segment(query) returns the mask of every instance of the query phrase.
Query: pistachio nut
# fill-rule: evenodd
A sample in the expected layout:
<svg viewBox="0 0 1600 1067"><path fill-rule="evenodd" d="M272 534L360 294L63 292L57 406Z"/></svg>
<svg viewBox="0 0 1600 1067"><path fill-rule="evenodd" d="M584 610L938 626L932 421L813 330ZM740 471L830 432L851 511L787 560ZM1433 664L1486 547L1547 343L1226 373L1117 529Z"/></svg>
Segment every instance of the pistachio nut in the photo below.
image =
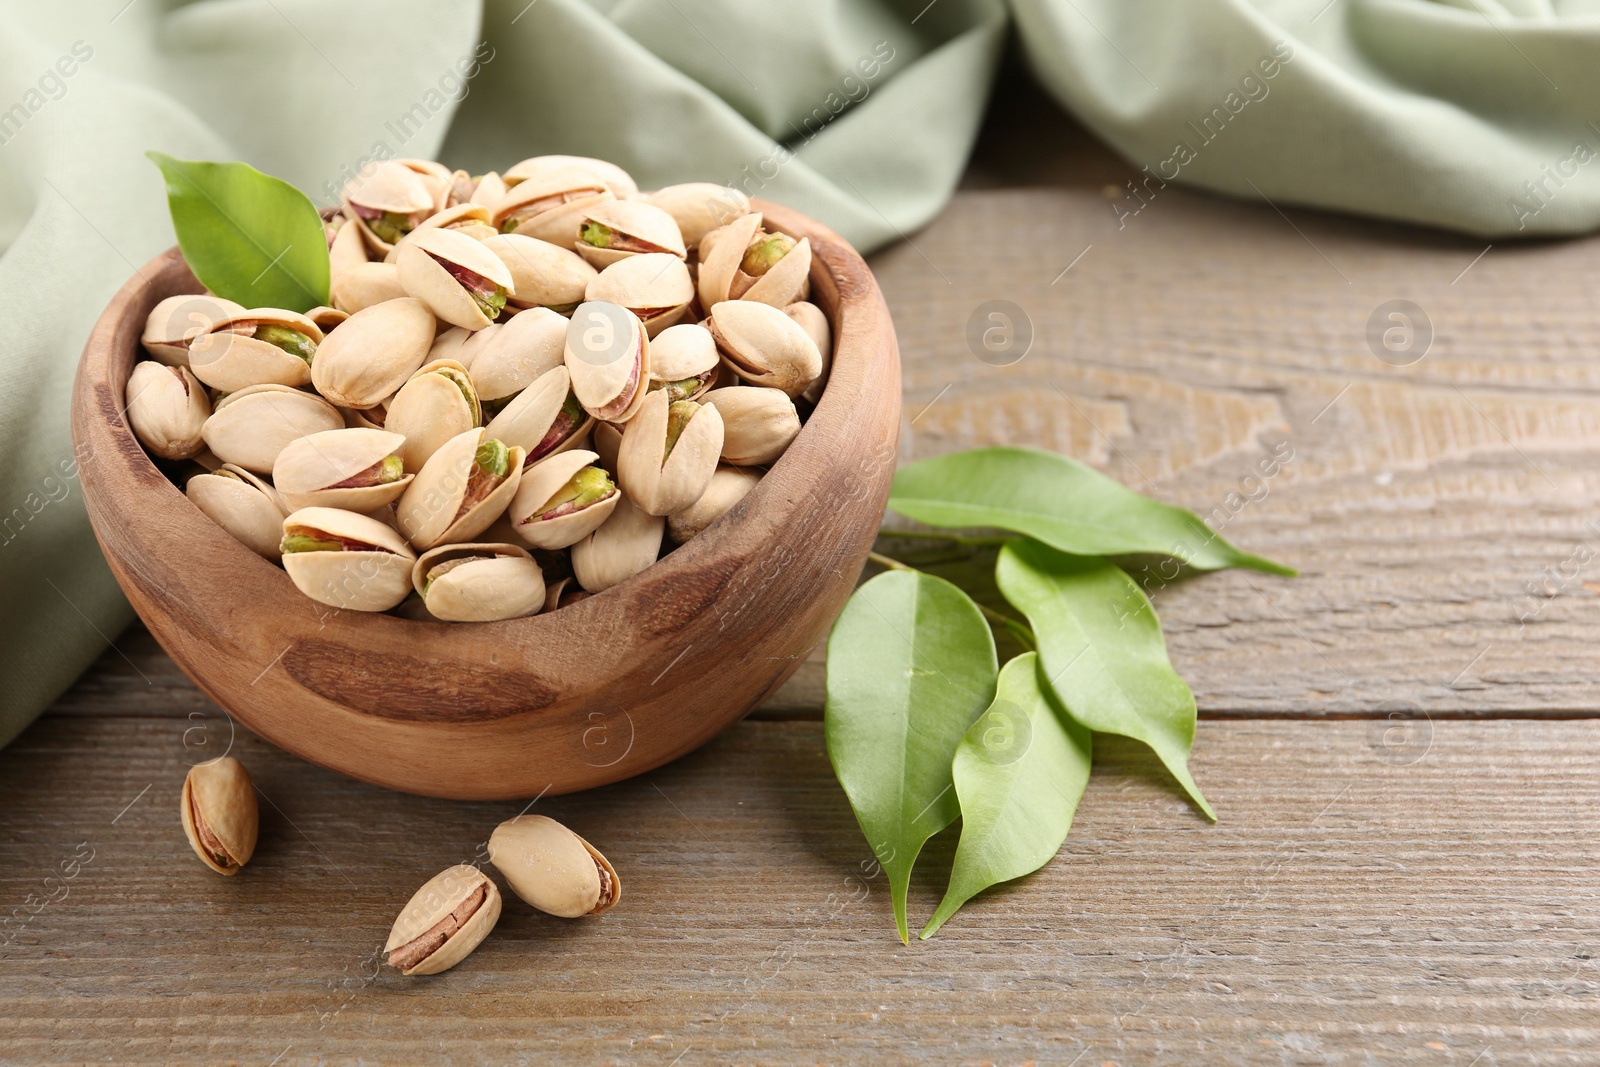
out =
<svg viewBox="0 0 1600 1067"><path fill-rule="evenodd" d="M400 244L414 236L429 229L451 229L479 241L498 234L490 222L491 213L487 207L469 202L444 209L426 218ZM389 261L393 262L395 253L390 253Z"/></svg>
<svg viewBox="0 0 1600 1067"><path fill-rule="evenodd" d="M710 388L720 365L715 340L706 328L694 323L682 323L664 330L650 341L651 361L649 390L664 390L672 401L697 398Z"/></svg>
<svg viewBox="0 0 1600 1067"><path fill-rule="evenodd" d="M611 423L595 422L592 431L593 450L598 454L598 464L615 478L617 473L617 461L623 435L621 429Z"/></svg>
<svg viewBox="0 0 1600 1067"><path fill-rule="evenodd" d="M606 267L586 286L585 301L602 301L618 305L631 311L643 322L650 338L677 323L687 311L695 295L695 287L686 264L676 256L664 253L646 253L628 257Z"/></svg>
<svg viewBox="0 0 1600 1067"><path fill-rule="evenodd" d="M396 160L385 160L363 169L341 190L341 204L347 217L358 226L369 247L380 258L387 255L400 240L436 209L436 195L422 175Z"/></svg>
<svg viewBox="0 0 1600 1067"><path fill-rule="evenodd" d="M474 950L492 930L500 917L502 902L498 888L480 869L463 863L440 872L415 893L395 921L385 946L388 964L408 976L438 974L456 965Z"/></svg>
<svg viewBox="0 0 1600 1067"><path fill-rule="evenodd" d="M594 916L612 907L621 897L621 884L612 865L590 843L560 823L542 815L524 815L503 822L492 832L488 845L490 860L503 875L513 891L529 905L548 914L568 918Z"/></svg>
<svg viewBox="0 0 1600 1067"><path fill-rule="evenodd" d="M564 595L570 587L575 588L574 579L569 576L565 576L547 583L544 612L548 613L563 606Z"/></svg>
<svg viewBox="0 0 1600 1067"><path fill-rule="evenodd" d="M515 316L508 322L492 324L464 345L462 363L469 367L473 385L491 417L541 376L562 365L568 320L547 308L535 308Z"/></svg>
<svg viewBox="0 0 1600 1067"><path fill-rule="evenodd" d="M647 202L665 211L674 218L686 247L697 247L706 234L749 212L749 197L737 188L705 182L691 182L664 187L642 198Z"/></svg>
<svg viewBox="0 0 1600 1067"><path fill-rule="evenodd" d="M380 429L342 428L308 435L289 443L277 456L272 473L274 485L288 509L295 510L317 506L366 513L385 506L397 499L411 483L413 475L406 473L400 452L407 439L399 434Z"/></svg>
<svg viewBox="0 0 1600 1067"><path fill-rule="evenodd" d="M815 304L804 301L798 301L785 307L783 312L801 326L817 347L822 359L822 371L816 380L802 392L802 398L813 404L819 402L826 383L832 360L832 337L831 326L825 313Z"/></svg>
<svg viewBox="0 0 1600 1067"><path fill-rule="evenodd" d="M334 404L355 409L371 408L393 396L426 359L433 342L435 319L427 304L418 299L407 297L378 303L357 312L325 337L312 367L312 381L318 392Z"/></svg>
<svg viewBox="0 0 1600 1067"><path fill-rule="evenodd" d="M305 313L305 317L311 321L325 335L335 327L341 324L349 318L349 313L343 310L329 306L323 305L311 309Z"/></svg>
<svg viewBox="0 0 1600 1067"><path fill-rule="evenodd" d="M427 363L446 359L453 360L465 367L469 365L470 357L467 353L468 341L482 337L487 331L469 331L461 327L452 326L437 335L427 355Z"/></svg>
<svg viewBox="0 0 1600 1067"><path fill-rule="evenodd" d="M740 466L764 465L775 461L786 449L800 431L801 425L794 402L784 391L774 388L750 386L734 386L713 389L703 397L703 402L716 408L722 416L724 426L722 458L729 463Z"/></svg>
<svg viewBox="0 0 1600 1067"><path fill-rule="evenodd" d="M688 255L676 222L670 214L641 200L610 200L592 205L583 211L575 250L597 268L603 268L622 259L641 254L670 254L684 260Z"/></svg>
<svg viewBox="0 0 1600 1067"><path fill-rule="evenodd" d="M505 172L504 181L511 186L553 173L576 169L588 171L595 175L616 198L625 199L638 195L638 188L633 178L619 166L609 161L592 157L567 155L545 155L522 160Z"/></svg>
<svg viewBox="0 0 1600 1067"><path fill-rule="evenodd" d="M574 575L581 586L590 593L598 593L648 568L658 558L664 529L664 518L650 515L623 495L606 521L595 531L572 546L571 556Z"/></svg>
<svg viewBox="0 0 1600 1067"><path fill-rule="evenodd" d="M308 316L281 309L257 308L218 321L212 329L195 337L189 347L189 365L196 377L212 388L228 393L259 384L277 384L298 387L311 382L311 365L325 334Z"/></svg>
<svg viewBox="0 0 1600 1067"><path fill-rule="evenodd" d="M448 440L482 423L482 412L477 393L465 367L453 360L441 359L428 362L414 374L387 405L386 429L405 438L399 454L406 471L417 472L432 454Z"/></svg>
<svg viewBox="0 0 1600 1067"><path fill-rule="evenodd" d="M385 429L388 413L388 401L384 401L372 407L365 409L357 409L343 408L339 409L347 428Z"/></svg>
<svg viewBox="0 0 1600 1067"><path fill-rule="evenodd" d="M723 464L719 466L713 475L705 491L697 501L686 508L674 513L667 518L667 532L673 541L682 544L693 538L743 499L761 478L761 471Z"/></svg>
<svg viewBox="0 0 1600 1067"><path fill-rule="evenodd" d="M449 440L428 459L395 507L399 529L418 550L426 551L443 543L469 542L493 523L506 509L517 488L524 463L524 450L488 436L484 428L473 428Z"/></svg>
<svg viewBox="0 0 1600 1067"><path fill-rule="evenodd" d="M401 158L394 161L417 174L433 198L433 214L445 210L448 206L448 199L454 176L451 169L436 161L414 158Z"/></svg>
<svg viewBox="0 0 1600 1067"><path fill-rule="evenodd" d="M158 302L147 317L141 340L142 347L154 359L167 365L184 366L188 364L188 349L191 342L199 335L210 330L217 322L240 313L245 309L232 301L206 294L184 294L166 298Z"/></svg>
<svg viewBox="0 0 1600 1067"><path fill-rule="evenodd" d="M514 288L511 274L497 256L465 233L448 229L423 229L415 232L399 246L395 261L402 285L408 294L425 302L439 319L470 330L478 330L490 325L503 309Z"/></svg>
<svg viewBox="0 0 1600 1067"><path fill-rule="evenodd" d="M730 300L711 306L708 323L724 362L740 377L751 384L779 388L792 397L799 395L821 376L822 356L803 327L777 307L751 300Z"/></svg>
<svg viewBox="0 0 1600 1067"><path fill-rule="evenodd" d="M246 769L236 758L224 756L192 766L185 779L180 802L180 818L187 838L196 855L211 869L223 875L234 875L252 856L258 837L259 815L253 783Z"/></svg>
<svg viewBox="0 0 1600 1067"><path fill-rule="evenodd" d="M628 421L643 405L650 374L650 344L645 326L629 309L601 301L588 301L576 308L567 328L563 359L571 377L572 389L583 408L596 419L618 423ZM643 261L647 257L636 257L617 266Z"/></svg>
<svg viewBox="0 0 1600 1067"><path fill-rule="evenodd" d="M367 262L333 275L331 282L331 298L336 307L352 315L380 303L406 297L406 291L400 282L398 268L393 263Z"/></svg>
<svg viewBox="0 0 1600 1067"><path fill-rule="evenodd" d="M650 392L637 415L625 426L617 460L619 481L623 491L647 513L662 517L692 505L705 490L717 466L723 443L723 423L717 408L690 400L670 401L664 390Z"/></svg>
<svg viewBox="0 0 1600 1067"><path fill-rule="evenodd" d="M152 453L165 459L182 459L194 456L202 450L204 427L213 411L205 390L192 372L185 366L170 366L153 361L140 361L134 365L126 385L124 409L130 426L137 439Z"/></svg>
<svg viewBox="0 0 1600 1067"><path fill-rule="evenodd" d="M452 175L448 206L453 206L464 203L471 203L490 208L505 194L507 187L497 172L491 171L479 176L473 176L462 170L457 170Z"/></svg>
<svg viewBox="0 0 1600 1067"><path fill-rule="evenodd" d="M735 220L702 241L700 252L701 261L697 283L702 306L708 308L716 303L732 299L743 299L770 304L780 308L804 299L808 295L811 250L808 238L796 240L785 234L763 230L761 213L752 213Z"/></svg>
<svg viewBox="0 0 1600 1067"><path fill-rule="evenodd" d="M185 486L186 496L201 512L248 548L267 559L276 562L281 558L280 546L283 520L289 512L273 486L237 465L223 464L214 471L189 478Z"/></svg>
<svg viewBox="0 0 1600 1067"><path fill-rule="evenodd" d="M386 611L400 604L412 590L410 577L415 554L400 534L380 520L353 512L323 507L308 507L290 513L283 521L281 546L283 567L299 590L316 601L336 608L365 611Z"/></svg>
<svg viewBox="0 0 1600 1067"><path fill-rule="evenodd" d="M444 544L421 555L412 568L412 584L430 614L441 621L458 622L498 621L538 614L546 603L545 583L540 566L523 547L507 543Z"/></svg>
<svg viewBox="0 0 1600 1067"><path fill-rule="evenodd" d="M361 228L341 214L326 224L329 235L329 261L330 277L336 279L340 275L366 264L369 260L368 248Z"/></svg>
<svg viewBox="0 0 1600 1067"><path fill-rule="evenodd" d="M584 299L587 285L598 273L578 252L519 234L502 234L484 239L481 243L497 256L511 273L514 284L514 295L507 301L511 306L527 308L545 307L567 315Z"/></svg>
<svg viewBox="0 0 1600 1067"><path fill-rule="evenodd" d="M258 475L270 473L280 451L290 442L313 433L343 427L344 421L339 411L324 399L311 393L281 385L258 385L232 393L218 403L201 431L206 445L220 459Z"/></svg>
<svg viewBox="0 0 1600 1067"><path fill-rule="evenodd" d="M490 436L522 449L525 455L525 466L576 447L594 422L571 391L569 373L563 365L551 369L519 393L496 414L486 428Z"/></svg>
<svg viewBox="0 0 1600 1067"><path fill-rule="evenodd" d="M491 221L500 232L519 234L549 242L569 249L577 239L583 212L603 201L615 199L615 195L593 171L577 167L558 167L542 171L511 186L494 207ZM515 169L506 173L508 182Z"/></svg>
<svg viewBox="0 0 1600 1067"><path fill-rule="evenodd" d="M544 459L526 469L509 511L517 535L534 547L549 550L567 548L596 530L611 514L620 498L620 493L604 470L592 465L599 457L592 451L574 449Z"/></svg>

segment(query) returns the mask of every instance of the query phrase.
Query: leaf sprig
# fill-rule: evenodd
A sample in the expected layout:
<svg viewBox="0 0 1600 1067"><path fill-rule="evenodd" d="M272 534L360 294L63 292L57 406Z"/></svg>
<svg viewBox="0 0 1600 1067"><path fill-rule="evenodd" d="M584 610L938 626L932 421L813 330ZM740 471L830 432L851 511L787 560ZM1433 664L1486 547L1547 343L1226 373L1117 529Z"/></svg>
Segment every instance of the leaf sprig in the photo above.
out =
<svg viewBox="0 0 1600 1067"><path fill-rule="evenodd" d="M1216 816L1187 768L1197 717L1193 694L1168 661L1161 627L1143 587L1106 556L1160 555L1200 570L1240 567L1287 576L1294 570L1235 548L1187 510L1153 501L1066 457L1038 450L1006 447L975 450L912 464L896 473L888 508L935 528L1011 530L1010 537L937 536L955 545L1000 547L993 578L1000 593L1027 623L981 605L958 585L874 553L889 570L860 586L835 624L827 648L826 742L836 774L889 882L897 932L907 942L906 900L912 866L927 841L960 818L963 824L945 896L920 934L929 938L968 900L990 886L1029 874L1050 861L1062 844L1088 781L1093 733L1114 733L1147 743L1208 819ZM993 626L1024 650L998 669Z"/></svg>

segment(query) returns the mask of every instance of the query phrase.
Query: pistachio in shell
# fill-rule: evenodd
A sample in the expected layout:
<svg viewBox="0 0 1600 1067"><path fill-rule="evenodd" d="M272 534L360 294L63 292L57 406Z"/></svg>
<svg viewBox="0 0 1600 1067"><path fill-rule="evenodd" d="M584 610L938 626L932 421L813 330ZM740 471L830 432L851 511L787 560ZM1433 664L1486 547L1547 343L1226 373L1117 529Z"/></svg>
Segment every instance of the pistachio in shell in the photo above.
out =
<svg viewBox="0 0 1600 1067"><path fill-rule="evenodd" d="M717 408L690 400L669 401L666 391L652 391L636 416L625 427L617 459L619 482L624 493L649 514L663 517L692 505L705 490L715 472L723 444L723 423Z"/></svg>
<svg viewBox="0 0 1600 1067"><path fill-rule="evenodd" d="M141 340L142 347L155 361L174 366L186 366L188 362L188 347L195 338L213 328L216 323L243 312L243 307L232 301L206 294L183 294L166 298L158 302L147 317Z"/></svg>
<svg viewBox="0 0 1600 1067"><path fill-rule="evenodd" d="M399 246L395 261L401 284L409 295L423 301L440 320L471 330L478 330L490 325L501 312L514 289L511 273L496 255L465 233L448 229L420 229Z"/></svg>
<svg viewBox="0 0 1600 1067"><path fill-rule="evenodd" d="M481 339L487 331L469 331L461 327L452 326L437 335L428 353L426 362L430 364L439 360L453 360L465 367L469 365L470 358L468 342L477 339Z"/></svg>
<svg viewBox="0 0 1600 1067"><path fill-rule="evenodd" d="M233 876L252 856L258 837L259 814L252 780L243 765L235 758L224 756L192 766L185 779L180 802L180 817L187 839L198 857L211 869L223 875Z"/></svg>
<svg viewBox="0 0 1600 1067"><path fill-rule="evenodd" d="M763 228L761 213L751 213L732 222L703 241L700 250L701 262L697 283L702 306L708 308L716 303L731 299L743 299L770 304L780 308L804 299L809 293L809 276L812 255L808 238L795 239L780 232L769 232Z"/></svg>
<svg viewBox="0 0 1600 1067"><path fill-rule="evenodd" d="M645 253L627 257L605 267L586 287L585 301L602 301L627 308L641 320L651 338L680 321L687 312L695 296L695 284L684 261L673 255L662 253Z"/></svg>
<svg viewBox="0 0 1600 1067"><path fill-rule="evenodd" d="M640 200L610 200L592 205L583 212L575 249L584 259L601 269L624 258L642 254L670 254L686 260L687 251L676 221L666 211Z"/></svg>
<svg viewBox="0 0 1600 1067"><path fill-rule="evenodd" d="M643 404L650 374L650 345L644 324L627 308L602 301L587 301L575 310L566 331L564 361L571 378L572 388L584 410L598 420L621 423L631 419ZM637 257L617 266L640 261L643 257Z"/></svg>
<svg viewBox="0 0 1600 1067"><path fill-rule="evenodd" d="M356 312L325 337L312 367L312 382L321 395L338 406L356 409L371 408L389 399L426 360L435 336L435 317L427 304L417 298L391 299Z"/></svg>
<svg viewBox="0 0 1600 1067"><path fill-rule="evenodd" d="M575 170L586 171L595 177L618 199L626 199L638 195L638 187L634 180L624 169L612 162L594 157L552 154L525 159L507 169L504 175L505 184L512 186L553 173Z"/></svg>
<svg viewBox="0 0 1600 1067"><path fill-rule="evenodd" d="M395 921L385 945L388 965L408 976L438 974L456 965L474 950L494 928L501 914L502 902L498 888L480 869L463 863L443 870L417 890Z"/></svg>
<svg viewBox="0 0 1600 1067"><path fill-rule="evenodd" d="M206 420L201 433L206 445L219 459L259 475L270 473L278 455L290 442L313 433L341 428L345 420L336 408L321 397L292 387L268 384L250 387L230 394L218 402L210 418Z"/></svg>
<svg viewBox="0 0 1600 1067"><path fill-rule="evenodd" d="M341 214L326 224L329 234L329 259L330 279L335 280L341 275L369 262L369 253L367 243L360 227Z"/></svg>
<svg viewBox="0 0 1600 1067"><path fill-rule="evenodd" d="M588 283L597 273L597 269L575 251L519 234L502 234L484 239L482 243L500 259L513 276L514 292L508 302L510 306L526 308L546 307L563 314L569 314L584 298Z"/></svg>
<svg viewBox="0 0 1600 1067"><path fill-rule="evenodd" d="M573 918L599 915L621 899L621 884L611 863L591 844L559 822L544 816L523 814L501 824L492 832L488 846L491 861L515 893L533 908L558 917Z"/></svg>
<svg viewBox="0 0 1600 1067"><path fill-rule="evenodd" d="M705 182L691 182L664 187L646 196L645 201L665 211L674 218L686 247L695 249L706 234L749 212L749 196L735 187Z"/></svg>
<svg viewBox="0 0 1600 1067"><path fill-rule="evenodd" d="M325 507L308 507L291 512L283 521L281 547L283 567L298 589L312 599L335 608L365 611L386 611L400 604L412 591L411 572L416 555L400 534L383 522L363 514Z"/></svg>
<svg viewBox="0 0 1600 1067"><path fill-rule="evenodd" d="M282 309L256 308L218 321L212 329L196 337L189 346L189 365L197 377L208 386L227 394L257 384L276 384L300 387L311 382L311 367L324 332L307 316Z"/></svg>
<svg viewBox="0 0 1600 1067"><path fill-rule="evenodd" d="M451 438L482 423L482 413L478 396L466 368L452 359L439 359L427 363L417 371L388 403L384 428L405 438L399 453L405 470L416 473L436 450Z"/></svg>
<svg viewBox="0 0 1600 1067"><path fill-rule="evenodd" d="M598 454L598 464L615 478L617 471L617 461L623 436L621 429L610 423L594 422L592 433L593 450Z"/></svg>
<svg viewBox="0 0 1600 1067"><path fill-rule="evenodd" d="M479 241L498 234L490 222L491 212L487 207L469 202L445 208L423 220L400 244L429 229L446 229L453 230ZM389 260L393 261L395 253L391 252Z"/></svg>
<svg viewBox="0 0 1600 1067"><path fill-rule="evenodd" d="M470 542L491 525L505 511L518 486L525 457L523 450L488 436L484 428L475 428L450 439L429 458L396 505L397 527L418 550L426 551L444 543Z"/></svg>
<svg viewBox="0 0 1600 1067"><path fill-rule="evenodd" d="M273 466L273 484L288 508L326 507L366 513L390 504L404 492L414 476L406 473L400 452L407 440L402 435L382 429L344 428L312 434L289 443L279 454Z"/></svg>
<svg viewBox="0 0 1600 1067"><path fill-rule="evenodd" d="M667 517L667 533L675 543L683 544L696 536L743 499L762 477L759 470L723 464L718 467L701 497L688 507Z"/></svg>
<svg viewBox="0 0 1600 1067"><path fill-rule="evenodd" d="M819 402L831 367L832 357L832 336L831 325L825 313L816 305L807 301L798 301L785 307L783 312L801 326L817 347L822 359L822 371L816 380L802 392L802 398L813 404Z"/></svg>
<svg viewBox="0 0 1600 1067"><path fill-rule="evenodd" d="M517 315L507 322L494 324L480 332L464 345L462 363L468 366L474 388L491 416L540 377L563 363L568 320L547 308L535 308Z"/></svg>
<svg viewBox="0 0 1600 1067"><path fill-rule="evenodd" d="M719 360L715 340L705 327L694 323L681 323L664 330L652 339L650 345L650 390L664 390L671 401L697 399L712 386L719 367Z"/></svg>
<svg viewBox="0 0 1600 1067"><path fill-rule="evenodd" d="M183 459L192 457L202 451L205 427L213 411L203 385L187 367L167 365L153 361L139 361L132 369L125 389L124 408L129 425L137 439L152 453L165 459Z"/></svg>
<svg viewBox="0 0 1600 1067"><path fill-rule="evenodd" d="M574 574L582 588L591 593L599 593L648 568L658 558L664 529L664 519L650 515L622 494L612 513L598 529L572 546L571 557Z"/></svg>
<svg viewBox="0 0 1600 1067"><path fill-rule="evenodd" d="M248 548L267 559L276 562L281 558L282 523L288 512L274 487L262 479L237 465L223 463L215 471L190 477L184 487L189 500L205 515Z"/></svg>
<svg viewBox="0 0 1600 1067"><path fill-rule="evenodd" d="M380 258L387 255L400 240L436 209L436 195L422 175L397 160L385 160L366 167L346 184L341 193L341 202L345 215L358 226L370 249Z"/></svg>
<svg viewBox="0 0 1600 1067"><path fill-rule="evenodd" d="M331 298L335 307L352 315L375 305L405 297L407 294L399 279L398 269L393 263L367 262L333 275L331 283Z"/></svg>
<svg viewBox="0 0 1600 1067"><path fill-rule="evenodd" d="M494 207L491 221L501 233L513 233L547 241L563 248L570 248L577 239L583 213L600 202L615 199L615 195L601 178L591 171L580 167L557 167L542 171L514 184ZM508 181L517 168L506 172Z"/></svg>
<svg viewBox="0 0 1600 1067"><path fill-rule="evenodd" d="M547 596L541 568L524 547L507 543L470 543L443 545L422 554L412 568L412 583L430 614L441 621L458 622L497 621L534 615L543 610Z"/></svg>
<svg viewBox="0 0 1600 1067"><path fill-rule="evenodd" d="M740 466L764 465L775 461L786 449L802 428L794 402L784 391L774 388L750 386L730 386L711 390L701 399L721 412L724 427L722 458L729 463Z"/></svg>
<svg viewBox="0 0 1600 1067"><path fill-rule="evenodd" d="M486 427L488 435L522 449L525 455L525 466L575 447L581 442L594 421L582 407L570 388L570 376L563 364L546 372L502 407Z"/></svg>
<svg viewBox="0 0 1600 1067"><path fill-rule="evenodd" d="M781 389L791 397L799 395L822 375L822 356L803 327L777 307L750 300L729 300L711 306L708 323L724 362L738 376L751 384Z"/></svg>
<svg viewBox="0 0 1600 1067"><path fill-rule="evenodd" d="M620 493L605 471L593 464L599 457L592 451L574 449L543 459L526 470L508 511L516 534L533 547L549 550L567 548L596 530L615 510Z"/></svg>

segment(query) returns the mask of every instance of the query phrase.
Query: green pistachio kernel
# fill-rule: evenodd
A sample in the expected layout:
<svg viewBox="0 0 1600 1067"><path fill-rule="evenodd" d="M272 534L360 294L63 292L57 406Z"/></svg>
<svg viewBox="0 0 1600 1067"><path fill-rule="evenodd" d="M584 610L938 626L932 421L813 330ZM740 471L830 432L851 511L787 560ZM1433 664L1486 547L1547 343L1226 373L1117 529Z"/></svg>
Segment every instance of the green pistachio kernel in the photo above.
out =
<svg viewBox="0 0 1600 1067"><path fill-rule="evenodd" d="M404 463L400 454L386 456L382 461L378 473L378 484L389 484L399 480L404 476Z"/></svg>
<svg viewBox="0 0 1600 1067"><path fill-rule="evenodd" d="M753 242L747 249L741 263L741 270L746 274L753 276L763 276L796 246L794 239L784 234L779 233L765 236Z"/></svg>
<svg viewBox="0 0 1600 1067"><path fill-rule="evenodd" d="M614 235L613 229L602 223L590 221L583 224L579 234L580 240L596 248L608 248Z"/></svg>
<svg viewBox="0 0 1600 1067"><path fill-rule="evenodd" d="M412 228L410 217L402 213L387 211L377 218L366 220L368 228L386 244L397 244Z"/></svg>
<svg viewBox="0 0 1600 1067"><path fill-rule="evenodd" d="M582 301L575 301L566 303L543 305L550 310L569 318Z"/></svg>
<svg viewBox="0 0 1600 1067"><path fill-rule="evenodd" d="M478 468L495 477L502 478L509 474L509 450L503 442L497 439L490 438L483 441L476 450L474 462Z"/></svg>
<svg viewBox="0 0 1600 1067"><path fill-rule="evenodd" d="M541 516L569 504L568 513L577 511L606 499L614 492L614 485L606 471L598 467L590 466L580 470L536 512Z"/></svg>
<svg viewBox="0 0 1600 1067"><path fill-rule="evenodd" d="M668 418L664 452L663 453L663 465L667 461L674 447L692 418L702 405L690 400L680 400L670 404L668 411Z"/></svg>
<svg viewBox="0 0 1600 1067"><path fill-rule="evenodd" d="M339 551L342 547L341 541L322 538L310 533L285 534L280 545L281 552L286 554L321 551Z"/></svg>
<svg viewBox="0 0 1600 1067"><path fill-rule="evenodd" d="M674 402L685 400L692 396L703 383L701 378L697 376L679 380L666 382L662 387L666 390L669 401Z"/></svg>
<svg viewBox="0 0 1600 1067"><path fill-rule="evenodd" d="M508 293L504 287L496 286L493 290L487 293L472 289L468 290L479 309L489 319L496 319L506 305Z"/></svg>
<svg viewBox="0 0 1600 1067"><path fill-rule="evenodd" d="M312 362L317 346L308 335L288 327L268 324L257 327L253 335L254 339L261 340L303 360L308 364Z"/></svg>

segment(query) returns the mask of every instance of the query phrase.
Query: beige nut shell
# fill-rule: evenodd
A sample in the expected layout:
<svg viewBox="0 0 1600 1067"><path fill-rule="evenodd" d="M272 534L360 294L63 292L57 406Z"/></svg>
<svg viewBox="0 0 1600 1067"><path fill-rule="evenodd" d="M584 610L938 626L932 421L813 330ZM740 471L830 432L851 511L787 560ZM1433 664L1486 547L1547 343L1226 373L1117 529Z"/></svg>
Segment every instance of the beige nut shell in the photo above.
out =
<svg viewBox="0 0 1600 1067"><path fill-rule="evenodd" d="M325 507L365 513L384 507L398 498L412 481L412 475L406 474L396 481L372 486L333 488L401 450L407 440L402 435L382 429L360 428L342 428L312 434L289 443L279 454L273 466L273 484L286 506L292 510L313 507Z"/></svg>
<svg viewBox="0 0 1600 1067"><path fill-rule="evenodd" d="M257 842L259 815L253 784L248 772L236 758L224 756L190 767L181 793L180 816L185 833L193 850L208 867L223 875L234 875L251 858ZM226 865L218 863L205 847L194 819L195 809L232 862Z"/></svg>
<svg viewBox="0 0 1600 1067"><path fill-rule="evenodd" d="M218 403L212 415L204 424L202 435L207 446L222 462L234 464L256 474L269 474L279 453L290 442L308 434L342 427L345 421L339 411L324 399L308 392L281 385L260 385L232 393Z"/></svg>
<svg viewBox="0 0 1600 1067"><path fill-rule="evenodd" d="M665 391L650 391L641 409L625 428L617 459L619 484L623 492L649 514L662 517L690 506L702 495L714 474L723 445L723 422L717 407L702 404L692 414L669 455L664 456L671 404Z"/></svg>
<svg viewBox="0 0 1600 1067"><path fill-rule="evenodd" d="M446 543L470 542L504 513L518 486L525 457L523 449L510 445L508 474L485 498L463 514L457 515L467 492L478 446L489 436L484 428L474 428L451 439L430 457L395 506L398 529L421 552Z"/></svg>
<svg viewBox="0 0 1600 1067"><path fill-rule="evenodd" d="M550 456L530 466L525 472L508 511L516 535L537 549L557 550L569 547L599 528L616 508L620 493L615 490L606 498L574 512L551 519L538 520L538 515L543 505L584 468L598 461L597 453L588 450L574 449Z"/></svg>
<svg viewBox="0 0 1600 1067"><path fill-rule="evenodd" d="M246 470L233 464L224 464L216 472L194 476L185 485L186 496L205 515L248 548L267 559L276 562L281 558L280 546L283 520L288 511L273 486Z"/></svg>
<svg viewBox="0 0 1600 1067"><path fill-rule="evenodd" d="M490 858L515 893L533 908L559 917L576 918L601 914L621 899L622 885L609 861L586 840L558 822L545 816L522 814L499 825L491 835L488 846ZM609 890L602 895L602 870Z"/></svg>
<svg viewBox="0 0 1600 1067"><path fill-rule="evenodd" d="M300 592L321 603L336 608L365 611L386 611L400 604L411 592L410 576L416 553L393 528L369 516L325 507L309 507L292 512L282 523L286 534L291 528L308 528L376 547L374 551L326 551L287 553L282 557L285 570Z"/></svg>
<svg viewBox="0 0 1600 1067"><path fill-rule="evenodd" d="M447 917L481 887L485 887L485 900L467 921L435 951L402 973L409 976L436 974L455 966L475 949L495 927L502 912L502 900L497 886L481 871L470 865L462 864L445 869L425 883L410 899L393 925L385 945L385 953L391 953L426 933Z"/></svg>
<svg viewBox="0 0 1600 1067"><path fill-rule="evenodd" d="M356 312L326 336L312 365L312 383L323 397L342 408L367 409L387 400L424 364L435 337L435 318L427 303L409 296L385 301Z"/></svg>
<svg viewBox="0 0 1600 1067"><path fill-rule="evenodd" d="M501 542L480 542L443 545L421 555L413 566L411 583L432 616L444 622L497 621L534 615L544 608L546 593L542 570L526 549L518 545ZM428 583L428 574L435 566L463 557L469 558Z"/></svg>

